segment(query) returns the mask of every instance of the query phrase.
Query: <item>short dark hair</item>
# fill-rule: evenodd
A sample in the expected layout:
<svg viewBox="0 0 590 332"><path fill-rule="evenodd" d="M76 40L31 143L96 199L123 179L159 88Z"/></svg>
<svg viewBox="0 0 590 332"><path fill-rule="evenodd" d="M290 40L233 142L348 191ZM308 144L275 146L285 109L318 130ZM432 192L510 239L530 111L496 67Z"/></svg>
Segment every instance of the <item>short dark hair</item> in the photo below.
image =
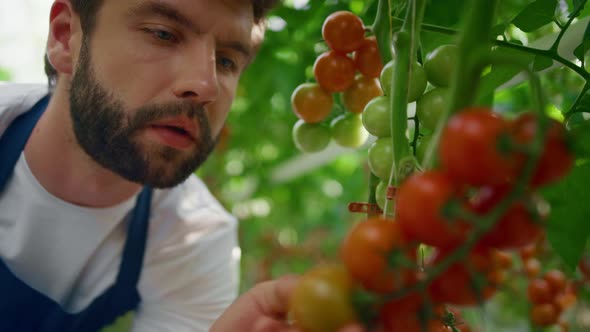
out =
<svg viewBox="0 0 590 332"><path fill-rule="evenodd" d="M104 0L70 0L74 11L80 16L80 22L82 30L84 34L91 35L95 25L96 19L96 15ZM279 0L251 0L253 4L253 11L255 24L262 25L265 16L269 10L276 6ZM44 69L47 76L50 89L51 89L55 86L57 79L57 71L53 68L45 53L44 62Z"/></svg>

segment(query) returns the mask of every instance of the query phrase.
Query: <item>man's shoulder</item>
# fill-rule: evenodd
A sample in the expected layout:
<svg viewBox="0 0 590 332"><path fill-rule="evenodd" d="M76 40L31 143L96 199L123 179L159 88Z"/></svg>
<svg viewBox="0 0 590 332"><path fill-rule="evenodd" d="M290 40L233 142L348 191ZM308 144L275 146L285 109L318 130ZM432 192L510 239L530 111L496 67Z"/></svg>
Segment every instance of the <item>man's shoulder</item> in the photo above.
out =
<svg viewBox="0 0 590 332"><path fill-rule="evenodd" d="M0 135L5 131L8 126L16 117L30 109L48 93L47 85L39 84L24 84L4 83L0 82Z"/></svg>

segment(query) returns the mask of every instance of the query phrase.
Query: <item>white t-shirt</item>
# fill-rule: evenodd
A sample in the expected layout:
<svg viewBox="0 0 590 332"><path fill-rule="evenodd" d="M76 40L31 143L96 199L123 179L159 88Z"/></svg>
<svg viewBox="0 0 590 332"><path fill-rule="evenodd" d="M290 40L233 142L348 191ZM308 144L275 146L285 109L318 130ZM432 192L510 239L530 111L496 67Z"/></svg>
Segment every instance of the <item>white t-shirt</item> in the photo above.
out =
<svg viewBox="0 0 590 332"><path fill-rule="evenodd" d="M240 253L237 240L237 222L214 198L200 179L192 174L184 183L172 189L154 190L151 215L143 268L138 286L141 302L133 323L133 332L194 331L207 331L212 323L235 298L238 291L238 270ZM118 272L126 233L125 215L135 206L135 197L110 208L90 208L73 205L54 196L45 190L30 171L22 153L13 174L0 196L0 257L15 275L32 287L59 303L67 312L79 312L113 283ZM31 101L40 99L38 85L32 98L30 89L0 85L0 136L15 115L14 102L7 102L6 95L14 95L14 89L22 89L24 102L17 106L29 109ZM4 94L6 88L13 90Z"/></svg>

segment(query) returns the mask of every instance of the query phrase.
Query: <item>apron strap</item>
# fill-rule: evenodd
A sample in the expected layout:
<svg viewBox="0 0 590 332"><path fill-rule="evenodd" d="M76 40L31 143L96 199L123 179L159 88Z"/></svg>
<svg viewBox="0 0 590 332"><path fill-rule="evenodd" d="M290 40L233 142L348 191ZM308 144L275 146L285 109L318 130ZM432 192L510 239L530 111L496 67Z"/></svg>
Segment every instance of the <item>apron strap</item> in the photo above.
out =
<svg viewBox="0 0 590 332"><path fill-rule="evenodd" d="M50 96L46 96L35 105L31 111L19 115L11 124L0 138L0 193L3 191L9 179L12 175L15 166L28 140L33 129L46 108L49 101Z"/></svg>

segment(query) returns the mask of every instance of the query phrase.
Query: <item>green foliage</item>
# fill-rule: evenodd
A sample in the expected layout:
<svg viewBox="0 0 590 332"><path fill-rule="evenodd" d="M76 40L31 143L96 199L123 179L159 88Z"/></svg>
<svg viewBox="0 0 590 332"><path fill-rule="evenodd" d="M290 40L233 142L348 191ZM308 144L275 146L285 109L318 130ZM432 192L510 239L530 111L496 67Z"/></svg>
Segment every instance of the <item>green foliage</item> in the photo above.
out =
<svg viewBox="0 0 590 332"><path fill-rule="evenodd" d="M512 23L523 31L527 32L531 32L553 21L557 4L557 0L537 0L528 6L515 17Z"/></svg>
<svg viewBox="0 0 590 332"><path fill-rule="evenodd" d="M551 243L553 248L562 258L570 269L574 271L581 258L587 241L590 236L590 223L588 223L588 216L590 216L590 206L586 200L590 195L590 163L585 163L574 168L572 172L562 181L542 191L544 196L551 206L551 212L547 221L548 238Z"/></svg>

